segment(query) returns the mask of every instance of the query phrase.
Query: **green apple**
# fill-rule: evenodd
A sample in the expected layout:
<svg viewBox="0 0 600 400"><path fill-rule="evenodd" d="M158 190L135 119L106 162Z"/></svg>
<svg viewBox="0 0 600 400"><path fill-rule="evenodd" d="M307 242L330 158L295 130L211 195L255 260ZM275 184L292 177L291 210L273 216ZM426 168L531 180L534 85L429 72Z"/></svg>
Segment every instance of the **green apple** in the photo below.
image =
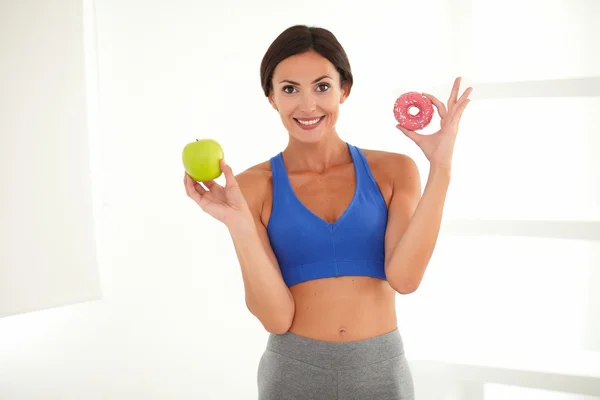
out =
<svg viewBox="0 0 600 400"><path fill-rule="evenodd" d="M198 139L195 141L187 144L184 148L182 154L182 159L185 171L197 182L209 181L215 179L221 175L220 161L224 156L223 150L219 143L211 139Z"/></svg>

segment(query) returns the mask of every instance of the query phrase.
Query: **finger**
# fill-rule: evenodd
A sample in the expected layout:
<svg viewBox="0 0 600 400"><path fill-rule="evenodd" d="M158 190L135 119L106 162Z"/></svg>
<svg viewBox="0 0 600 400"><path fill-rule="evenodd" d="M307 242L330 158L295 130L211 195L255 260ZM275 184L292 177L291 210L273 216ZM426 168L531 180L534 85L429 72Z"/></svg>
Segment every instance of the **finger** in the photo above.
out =
<svg viewBox="0 0 600 400"><path fill-rule="evenodd" d="M209 189L207 190L212 190L215 185L219 186L214 180L210 180L208 181L204 181L201 183Z"/></svg>
<svg viewBox="0 0 600 400"><path fill-rule="evenodd" d="M238 187L238 184L231 168L223 158L221 161L221 169L223 173L225 176L226 183L225 187L229 189Z"/></svg>
<svg viewBox="0 0 600 400"><path fill-rule="evenodd" d="M459 103L465 99L469 97L472 92L473 88L472 87L468 87L458 100L458 104Z"/></svg>
<svg viewBox="0 0 600 400"><path fill-rule="evenodd" d="M459 122L466 107L470 102L471 100L467 98L458 104L453 114L452 119L452 123L458 125Z"/></svg>
<svg viewBox="0 0 600 400"><path fill-rule="evenodd" d="M458 94L462 78L461 77L457 77L454 82L453 87L451 91L450 96L448 100L448 104L449 108L452 108L457 102Z"/></svg>
<svg viewBox="0 0 600 400"><path fill-rule="evenodd" d="M213 180L208 180L210 181L203 181L202 184L211 192L215 193L223 189L224 188Z"/></svg>
<svg viewBox="0 0 600 400"><path fill-rule="evenodd" d="M196 182L186 173L184 178L185 182L186 194L197 203L200 204L203 195L206 194L206 190L198 183Z"/></svg>
<svg viewBox="0 0 600 400"><path fill-rule="evenodd" d="M189 195L191 192L193 188L193 184L196 182L186 173L184 173L184 184L186 191L187 194Z"/></svg>
<svg viewBox="0 0 600 400"><path fill-rule="evenodd" d="M440 118L444 118L447 114L447 110L444 104L438 99L434 96L430 94L426 93L423 93L426 97L430 99L438 111L438 113L440 116Z"/></svg>
<svg viewBox="0 0 600 400"><path fill-rule="evenodd" d="M201 195L206 194L207 192L201 184L197 182L186 173L185 175L185 179L186 191L188 192L188 196L196 192Z"/></svg>
<svg viewBox="0 0 600 400"><path fill-rule="evenodd" d="M203 187L201 183L197 182L194 182L193 186L194 190L200 194L200 195L204 195L208 193L208 191Z"/></svg>
<svg viewBox="0 0 600 400"><path fill-rule="evenodd" d="M421 137L422 136L414 131L410 130L409 130L405 128L400 125L396 125L397 128L405 134L405 135L416 143L418 143Z"/></svg>

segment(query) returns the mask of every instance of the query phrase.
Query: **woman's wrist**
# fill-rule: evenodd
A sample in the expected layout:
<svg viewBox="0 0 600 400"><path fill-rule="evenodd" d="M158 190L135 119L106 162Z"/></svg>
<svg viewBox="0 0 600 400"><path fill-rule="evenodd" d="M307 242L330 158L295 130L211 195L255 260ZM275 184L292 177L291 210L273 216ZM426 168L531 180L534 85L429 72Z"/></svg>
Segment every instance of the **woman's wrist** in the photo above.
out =
<svg viewBox="0 0 600 400"><path fill-rule="evenodd" d="M451 165L431 164L430 166L429 177L432 178L432 177L438 179L447 179L449 180L451 176Z"/></svg>
<svg viewBox="0 0 600 400"><path fill-rule="evenodd" d="M256 227L254 219L251 213L249 212L233 218L232 217L232 221L226 224L227 227L232 237L236 238L245 236L249 234L256 234Z"/></svg>

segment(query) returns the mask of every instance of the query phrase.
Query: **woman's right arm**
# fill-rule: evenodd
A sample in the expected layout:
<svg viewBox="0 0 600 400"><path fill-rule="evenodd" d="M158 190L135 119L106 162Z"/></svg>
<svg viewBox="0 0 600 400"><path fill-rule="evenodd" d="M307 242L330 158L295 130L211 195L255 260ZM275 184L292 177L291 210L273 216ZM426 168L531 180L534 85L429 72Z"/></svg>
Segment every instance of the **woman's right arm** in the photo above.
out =
<svg viewBox="0 0 600 400"><path fill-rule="evenodd" d="M230 167L222 159L221 166L226 182L224 187L213 181L198 183L185 173L185 186L187 195L195 201L205 212L226 225L232 238L241 269L245 291L245 301L250 312L257 317L268 332L282 334L289 330L295 314L295 303L290 291L282 277L277 260L272 250L265 227L260 216L263 202L270 186L267 171L255 168L251 168L235 177Z"/></svg>
<svg viewBox="0 0 600 400"><path fill-rule="evenodd" d="M232 239L240 265L245 289L245 296L248 309L260 321L268 332L280 334L287 332L291 326L295 312L295 304L291 293L284 281L276 258L271 247L265 227L261 220L260 214L265 194L268 187L268 181L265 177L263 172L250 169L237 176L237 180L247 202L250 214L228 224L228 229Z"/></svg>

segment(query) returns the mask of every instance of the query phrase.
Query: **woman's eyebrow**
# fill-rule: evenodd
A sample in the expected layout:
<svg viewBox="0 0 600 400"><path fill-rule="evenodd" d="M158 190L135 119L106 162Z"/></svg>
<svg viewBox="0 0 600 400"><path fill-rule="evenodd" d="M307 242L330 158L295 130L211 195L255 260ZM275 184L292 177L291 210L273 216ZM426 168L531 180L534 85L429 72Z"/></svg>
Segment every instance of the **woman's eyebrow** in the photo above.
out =
<svg viewBox="0 0 600 400"><path fill-rule="evenodd" d="M327 78L332 79L332 78L327 75L325 75L316 79L312 82L313 84L323 79ZM300 84L294 81L288 80L284 80L278 83L289 83L295 85L300 85Z"/></svg>

